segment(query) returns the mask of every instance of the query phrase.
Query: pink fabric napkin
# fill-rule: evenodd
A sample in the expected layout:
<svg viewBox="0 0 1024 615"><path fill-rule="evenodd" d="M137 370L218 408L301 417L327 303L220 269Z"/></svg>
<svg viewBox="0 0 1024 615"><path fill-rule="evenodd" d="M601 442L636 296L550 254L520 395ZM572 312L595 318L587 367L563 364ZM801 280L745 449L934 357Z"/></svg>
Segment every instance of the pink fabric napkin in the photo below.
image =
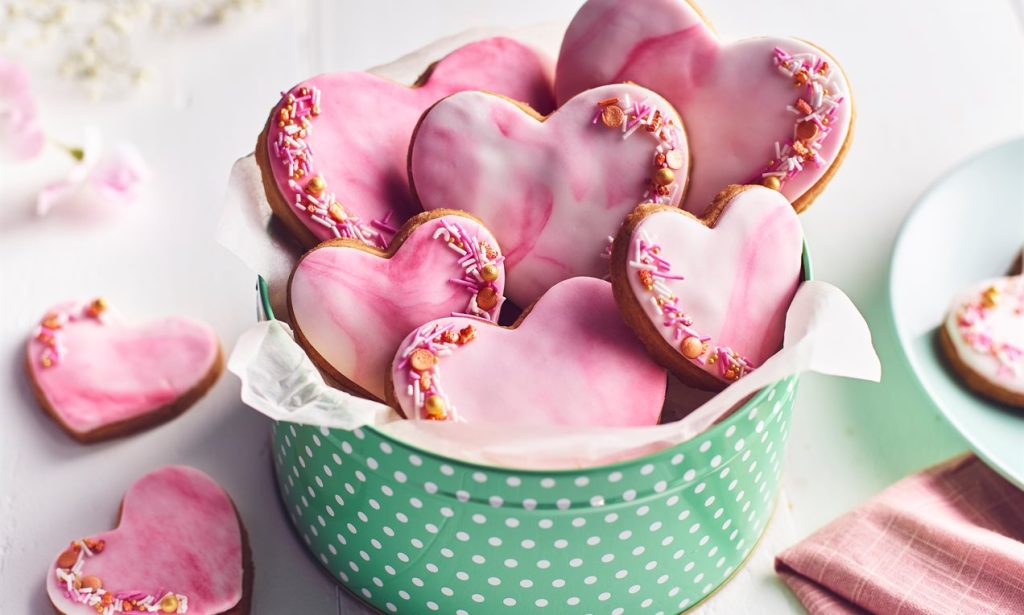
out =
<svg viewBox="0 0 1024 615"><path fill-rule="evenodd" d="M916 614L990 613L995 614L1024 614L1024 494L972 455L958 457L900 481L855 510L844 515L776 557L776 571L812 615L861 613Z"/></svg>

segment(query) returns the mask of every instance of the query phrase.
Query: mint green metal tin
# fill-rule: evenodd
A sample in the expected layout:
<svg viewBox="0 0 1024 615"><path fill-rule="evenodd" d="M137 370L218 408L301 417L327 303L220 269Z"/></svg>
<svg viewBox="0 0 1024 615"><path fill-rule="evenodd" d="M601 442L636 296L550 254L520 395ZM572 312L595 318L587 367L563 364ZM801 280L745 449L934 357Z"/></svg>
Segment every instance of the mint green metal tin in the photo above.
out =
<svg viewBox="0 0 1024 615"><path fill-rule="evenodd" d="M280 494L298 535L329 573L354 594L382 612L464 614L525 613L677 613L697 604L729 579L744 562L762 535L775 507L797 378L792 376L760 391L729 417L695 439L651 455L612 465L575 470L542 472L475 465L415 448L371 428L346 431L279 422L273 425L273 455ZM264 286L260 285L264 316L272 318ZM805 278L811 271L805 255Z"/></svg>

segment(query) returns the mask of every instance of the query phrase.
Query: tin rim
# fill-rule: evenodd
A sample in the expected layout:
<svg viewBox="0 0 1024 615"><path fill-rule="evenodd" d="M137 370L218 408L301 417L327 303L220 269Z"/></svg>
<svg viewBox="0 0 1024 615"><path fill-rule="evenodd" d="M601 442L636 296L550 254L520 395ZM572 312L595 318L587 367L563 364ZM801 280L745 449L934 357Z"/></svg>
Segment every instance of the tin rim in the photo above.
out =
<svg viewBox="0 0 1024 615"><path fill-rule="evenodd" d="M510 466L492 465L446 456L394 437L371 426L366 426L362 429L371 430L381 438L401 445L418 454L447 462L453 462L465 467L491 471L515 473L521 475L568 476L578 474L581 470L589 472L620 469L647 462L656 457L668 456L691 444L695 438L680 443L654 452L625 460L579 468L539 469L517 468ZM780 380L761 389L735 409L728 417L709 428L704 434L727 428L742 415L742 409L758 404L766 398L775 385L788 379L798 382L798 376L794 375L786 379ZM258 275L257 288L262 316L268 320L277 320L270 302L269 285L264 277ZM803 243L802 259L802 275L803 281L813 280L813 271L806 239Z"/></svg>

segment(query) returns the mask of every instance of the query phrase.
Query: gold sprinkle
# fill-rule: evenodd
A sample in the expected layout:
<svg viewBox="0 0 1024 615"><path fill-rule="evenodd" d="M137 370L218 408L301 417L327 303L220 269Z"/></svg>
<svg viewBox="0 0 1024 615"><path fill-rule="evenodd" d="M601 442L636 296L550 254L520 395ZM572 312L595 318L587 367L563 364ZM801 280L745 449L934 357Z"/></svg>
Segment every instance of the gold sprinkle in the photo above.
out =
<svg viewBox="0 0 1024 615"><path fill-rule="evenodd" d="M497 266L489 263L483 266L480 270L481 277L488 282L492 282L497 280L499 276L499 271Z"/></svg>
<svg viewBox="0 0 1024 615"><path fill-rule="evenodd" d="M314 196L320 196L326 188L326 183L321 175L316 175L310 179L306 186L306 191Z"/></svg>
<svg viewBox="0 0 1024 615"><path fill-rule="evenodd" d="M667 186L671 184L675 181L675 175L672 169L664 167L657 170L654 175L653 180L657 186Z"/></svg>
<svg viewBox="0 0 1024 615"><path fill-rule="evenodd" d="M175 613L179 607L179 602L177 598L174 594L166 594L160 601L159 606L162 611L166 613Z"/></svg>
<svg viewBox="0 0 1024 615"><path fill-rule="evenodd" d="M781 189L781 181L776 175L770 175L763 178L762 183L764 186L772 190L776 190L777 191Z"/></svg>
<svg viewBox="0 0 1024 615"><path fill-rule="evenodd" d="M344 208L340 204L336 202L332 202L328 209L329 214L332 219L338 222L344 222L347 217Z"/></svg>
<svg viewBox="0 0 1024 615"><path fill-rule="evenodd" d="M439 395L432 395L427 397L424 403L424 408L429 418L435 420L444 420L447 416L444 400Z"/></svg>
<svg viewBox="0 0 1024 615"><path fill-rule="evenodd" d="M997 306L1000 298L1000 292L998 288L994 286L990 286L984 290L982 296L982 305L986 308L993 308Z"/></svg>

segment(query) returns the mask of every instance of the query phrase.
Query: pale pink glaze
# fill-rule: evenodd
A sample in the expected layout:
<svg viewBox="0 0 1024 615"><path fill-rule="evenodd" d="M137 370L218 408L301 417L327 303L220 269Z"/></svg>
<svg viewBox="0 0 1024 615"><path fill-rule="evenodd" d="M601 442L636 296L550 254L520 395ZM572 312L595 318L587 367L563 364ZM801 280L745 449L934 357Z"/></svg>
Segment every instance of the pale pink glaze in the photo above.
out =
<svg viewBox="0 0 1024 615"><path fill-rule="evenodd" d="M312 120L313 128L307 139L313 149L314 165L340 204L367 223L390 216L388 223L397 227L419 210L409 191L406 168L408 145L417 120L428 107L443 97L463 90L482 89L497 92L528 103L541 112L547 112L554 107L550 78L549 62L529 47L508 38L496 37L465 45L438 61L426 84L410 87L364 72L327 73L314 77L295 86L290 92L296 92L304 86L313 86L321 90L320 114ZM279 191L289 205L294 201L289 185L287 168L271 154L273 175ZM335 238L331 231L295 209L304 224L320 240ZM268 143L275 142L280 129L275 120L270 126ZM275 117L281 107L280 102L273 111Z"/></svg>
<svg viewBox="0 0 1024 615"><path fill-rule="evenodd" d="M1024 276L1020 275L987 280L973 285L957 295L944 325L959 358L968 368L995 386L1019 395L1024 395ZM991 287L997 288L997 298L991 307L985 307L982 301L984 292Z"/></svg>
<svg viewBox="0 0 1024 615"><path fill-rule="evenodd" d="M608 281L582 277L562 281L545 293L517 328L509 329L464 318L439 319L436 323L454 323L458 329L471 324L476 330L476 338L440 359L438 368L445 392L455 410L456 420L476 423L597 426L618 427L656 425L664 400L667 375L648 355L620 317ZM408 370L399 368L404 347L413 339L412 334L403 341L392 365L395 394L405 415L415 417L414 404L406 389Z"/></svg>
<svg viewBox="0 0 1024 615"><path fill-rule="evenodd" d="M803 92L773 66L773 49L777 46L792 54L809 53L822 57L834 67L839 65L819 48L798 39L783 37L760 37L722 44L693 7L684 0L590 0L578 11L563 40L556 72L556 97L560 102L596 85L627 80L649 87L666 97L676 108L686 123L693 160L691 184L683 207L700 216L718 192L731 183L750 183L775 155L775 144L793 137L795 115L787 109ZM812 163L783 185L783 194L793 202L820 180L840 152L849 131L852 117L852 102L844 75L837 73L841 91L847 95L819 154L828 163L818 168Z"/></svg>
<svg viewBox="0 0 1024 615"><path fill-rule="evenodd" d="M458 224L469 234L499 250L498 243L487 229L469 217L450 215L434 219L417 227L390 260L353 247L323 246L307 254L296 267L289 288L290 307L293 318L305 341L339 373L379 399L384 399L388 367L402 338L424 322L455 313L465 313L472 294L449 280L462 276L463 269L458 262L459 256L434 234L446 223ZM499 275L494 283L500 295L504 290L505 274L502 265L498 265ZM490 318L496 318L501 302L490 311Z"/></svg>
<svg viewBox="0 0 1024 615"><path fill-rule="evenodd" d="M83 433L108 425L136 418L176 400L198 384L209 373L219 355L219 342L213 330L203 323L180 317L171 317L141 325L127 325L112 311L106 311L100 320L89 318L66 323L59 333L67 352L60 362L50 367L43 367L41 359L45 346L31 337L27 344L28 365L33 379L54 413L72 431ZM76 303L68 302L54 307L51 311L72 310Z"/></svg>
<svg viewBox="0 0 1024 615"><path fill-rule="evenodd" d="M117 529L88 536L106 542L103 551L84 560L83 575L98 575L109 592L135 591L160 597L168 591L188 598L188 615L211 615L224 612L239 602L243 592L243 560L241 528L231 500L222 488L203 472L186 466L167 466L148 474L135 482L124 496L120 525ZM56 579L56 557L47 570L47 591L54 606L66 615L96 615L96 609L70 601Z"/></svg>
<svg viewBox="0 0 1024 615"><path fill-rule="evenodd" d="M531 303L557 282L575 276L605 277L609 266L601 254L627 214L642 200L654 170L653 159L657 142L647 132L624 138L622 132L594 122L598 101L629 96L634 101L648 100L680 126L679 118L659 95L635 85L620 84L595 88L572 98L542 123L505 99L482 92L463 92L443 100L426 113L410 148L410 174L423 209L452 208L465 210L480 218L495 232L507 256L508 296L521 307ZM688 153L684 134L680 148L685 157L670 204L680 203L687 173Z"/></svg>
<svg viewBox="0 0 1024 615"><path fill-rule="evenodd" d="M801 277L802 232L797 215L784 197L775 191L760 187L753 187L739 193L726 206L713 229L680 212L666 211L653 213L636 226L631 237L631 248L642 235L661 247L660 256L671 263L671 273L685 280L661 280L680 300L679 305L692 320L694 329L711 338L709 344L731 348L750 360L756 368L781 347L787 311ZM643 284L635 269L626 266L631 291L664 339L677 353L681 351L672 327L663 326L662 312L651 303L652 294ZM705 365L704 370L722 380L718 365Z"/></svg>

